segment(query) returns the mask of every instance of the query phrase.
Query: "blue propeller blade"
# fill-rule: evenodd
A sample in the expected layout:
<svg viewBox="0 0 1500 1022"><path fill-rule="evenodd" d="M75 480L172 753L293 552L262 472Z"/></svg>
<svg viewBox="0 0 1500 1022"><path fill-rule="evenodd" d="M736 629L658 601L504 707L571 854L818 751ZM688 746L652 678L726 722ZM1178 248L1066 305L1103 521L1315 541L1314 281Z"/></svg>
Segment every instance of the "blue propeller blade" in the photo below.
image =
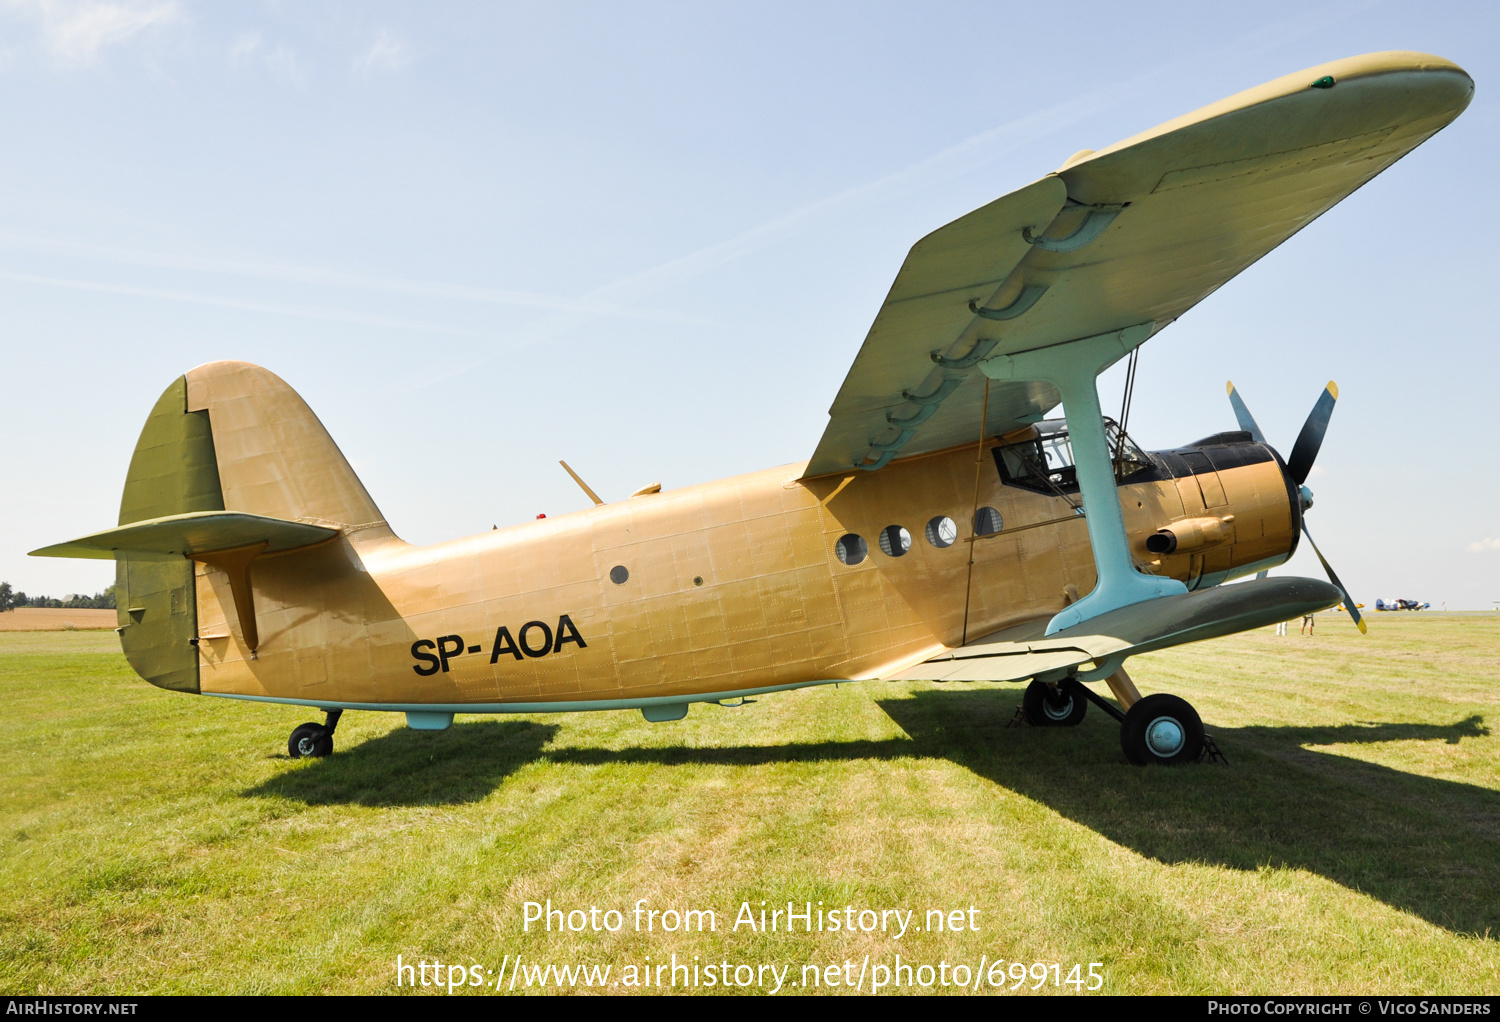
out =
<svg viewBox="0 0 1500 1022"><path fill-rule="evenodd" d="M1342 583L1327 560L1321 553L1303 521L1303 531L1317 556L1330 580L1342 593L1344 598L1343 603L1345 608L1349 613L1362 634L1367 634L1367 627L1358 611L1355 602L1347 589Z"/></svg>
<svg viewBox="0 0 1500 1022"><path fill-rule="evenodd" d="M1323 440L1338 394L1336 383L1330 381L1309 415L1286 463L1288 473L1300 485L1305 482ZM1304 518L1302 529L1331 582L1339 589L1343 596L1343 604L1362 634L1367 634L1367 628L1353 599L1317 546L1306 526ZM1264 436L1231 380L1227 385L1228 396L1241 429L1249 433L1256 442L1266 443ZM1257 579L1264 578L1268 572L1262 571L1257 574Z"/></svg>
<svg viewBox="0 0 1500 1022"><path fill-rule="evenodd" d="M1338 394L1336 383L1330 381L1314 406L1299 435L1287 460L1287 470L1299 485L1305 483L1323 440Z"/></svg>
<svg viewBox="0 0 1500 1022"><path fill-rule="evenodd" d="M1237 420L1242 430L1249 432L1255 441L1261 443L1266 443L1265 439L1256 422L1231 381L1227 385L1227 392Z"/></svg>

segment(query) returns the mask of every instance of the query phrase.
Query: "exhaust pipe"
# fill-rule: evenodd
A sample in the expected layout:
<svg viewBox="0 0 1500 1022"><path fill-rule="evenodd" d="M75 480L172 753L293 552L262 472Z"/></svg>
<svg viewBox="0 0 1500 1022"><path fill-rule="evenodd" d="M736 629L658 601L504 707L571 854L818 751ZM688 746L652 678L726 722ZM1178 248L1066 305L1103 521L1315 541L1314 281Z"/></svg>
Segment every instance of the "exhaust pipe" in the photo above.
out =
<svg viewBox="0 0 1500 1022"><path fill-rule="evenodd" d="M1194 552L1231 541L1233 537L1232 525L1234 518L1233 514L1220 517L1206 517L1185 519L1164 527L1146 539L1146 548L1151 553L1161 555L1183 552Z"/></svg>

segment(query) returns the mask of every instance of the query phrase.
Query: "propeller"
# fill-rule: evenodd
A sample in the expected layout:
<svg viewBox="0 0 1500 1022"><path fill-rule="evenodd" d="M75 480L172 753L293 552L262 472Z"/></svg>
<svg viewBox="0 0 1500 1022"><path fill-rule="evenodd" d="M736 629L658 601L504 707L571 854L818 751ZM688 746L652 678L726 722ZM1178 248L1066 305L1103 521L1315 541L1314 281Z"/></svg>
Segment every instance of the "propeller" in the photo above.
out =
<svg viewBox="0 0 1500 1022"><path fill-rule="evenodd" d="M1330 380L1306 420L1286 461L1286 472L1297 484L1303 512L1312 506L1312 493L1305 484L1322 443L1338 396L1337 385ZM1345 607L1362 634L1367 634L1367 627L1352 597L1320 550L1307 528L1304 514L1302 522L1302 530L1330 580L1343 594ZM1264 435L1231 380L1227 385L1228 396L1239 425L1258 442L1266 443Z"/></svg>
<svg viewBox="0 0 1500 1022"><path fill-rule="evenodd" d="M1267 443L1264 436L1243 400L1231 380L1227 384L1227 392L1238 423L1243 431L1249 432L1254 440L1259 443Z"/></svg>
<svg viewBox="0 0 1500 1022"><path fill-rule="evenodd" d="M1308 540L1330 580L1344 595L1344 605L1362 634L1367 634L1367 627L1346 587L1342 583L1329 563L1320 550L1307 528L1304 520L1302 528L1304 534Z"/></svg>
<svg viewBox="0 0 1500 1022"><path fill-rule="evenodd" d="M1304 424L1287 461L1288 471L1299 485L1305 483L1321 445L1338 395L1336 384L1330 380Z"/></svg>

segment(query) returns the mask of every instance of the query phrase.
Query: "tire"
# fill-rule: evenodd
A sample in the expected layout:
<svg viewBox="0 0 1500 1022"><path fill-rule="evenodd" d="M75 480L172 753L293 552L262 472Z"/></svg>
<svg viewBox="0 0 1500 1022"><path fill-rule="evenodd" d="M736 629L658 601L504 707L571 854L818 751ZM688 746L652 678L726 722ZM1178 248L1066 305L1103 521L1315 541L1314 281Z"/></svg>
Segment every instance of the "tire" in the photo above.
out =
<svg viewBox="0 0 1500 1022"><path fill-rule="evenodd" d="M1073 688L1076 683L1065 681L1055 689L1043 682L1034 680L1028 685L1023 696L1023 708L1028 720L1036 727L1066 727L1077 726L1084 718L1087 708L1087 699Z"/></svg>
<svg viewBox="0 0 1500 1022"><path fill-rule="evenodd" d="M325 757L331 754L333 747L332 735L326 735L324 725L309 722L300 725L291 733L288 743L288 754L292 759Z"/></svg>
<svg viewBox="0 0 1500 1022"><path fill-rule="evenodd" d="M1142 698L1129 709L1121 726L1121 742L1124 753L1131 763L1142 766L1153 764L1174 765L1196 761L1202 753L1204 742L1204 728L1200 717L1191 705L1179 697L1159 693Z"/></svg>

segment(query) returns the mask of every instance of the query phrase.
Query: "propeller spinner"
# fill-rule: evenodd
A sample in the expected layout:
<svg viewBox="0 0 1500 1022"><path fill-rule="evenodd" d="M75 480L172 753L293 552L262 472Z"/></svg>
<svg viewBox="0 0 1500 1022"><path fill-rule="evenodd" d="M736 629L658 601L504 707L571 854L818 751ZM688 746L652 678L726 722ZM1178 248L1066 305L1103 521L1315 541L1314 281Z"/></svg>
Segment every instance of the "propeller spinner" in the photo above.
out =
<svg viewBox="0 0 1500 1022"><path fill-rule="evenodd" d="M1312 506L1312 494L1305 484L1324 438L1338 394L1337 385L1330 380L1306 420L1285 463L1288 476L1297 484L1304 511ZM1345 607L1362 634L1367 633L1367 628L1352 597L1318 547L1307 528L1304 515L1302 531L1321 563L1329 579L1343 594ZM1228 396L1240 427L1261 443L1268 442L1232 382L1227 383Z"/></svg>

